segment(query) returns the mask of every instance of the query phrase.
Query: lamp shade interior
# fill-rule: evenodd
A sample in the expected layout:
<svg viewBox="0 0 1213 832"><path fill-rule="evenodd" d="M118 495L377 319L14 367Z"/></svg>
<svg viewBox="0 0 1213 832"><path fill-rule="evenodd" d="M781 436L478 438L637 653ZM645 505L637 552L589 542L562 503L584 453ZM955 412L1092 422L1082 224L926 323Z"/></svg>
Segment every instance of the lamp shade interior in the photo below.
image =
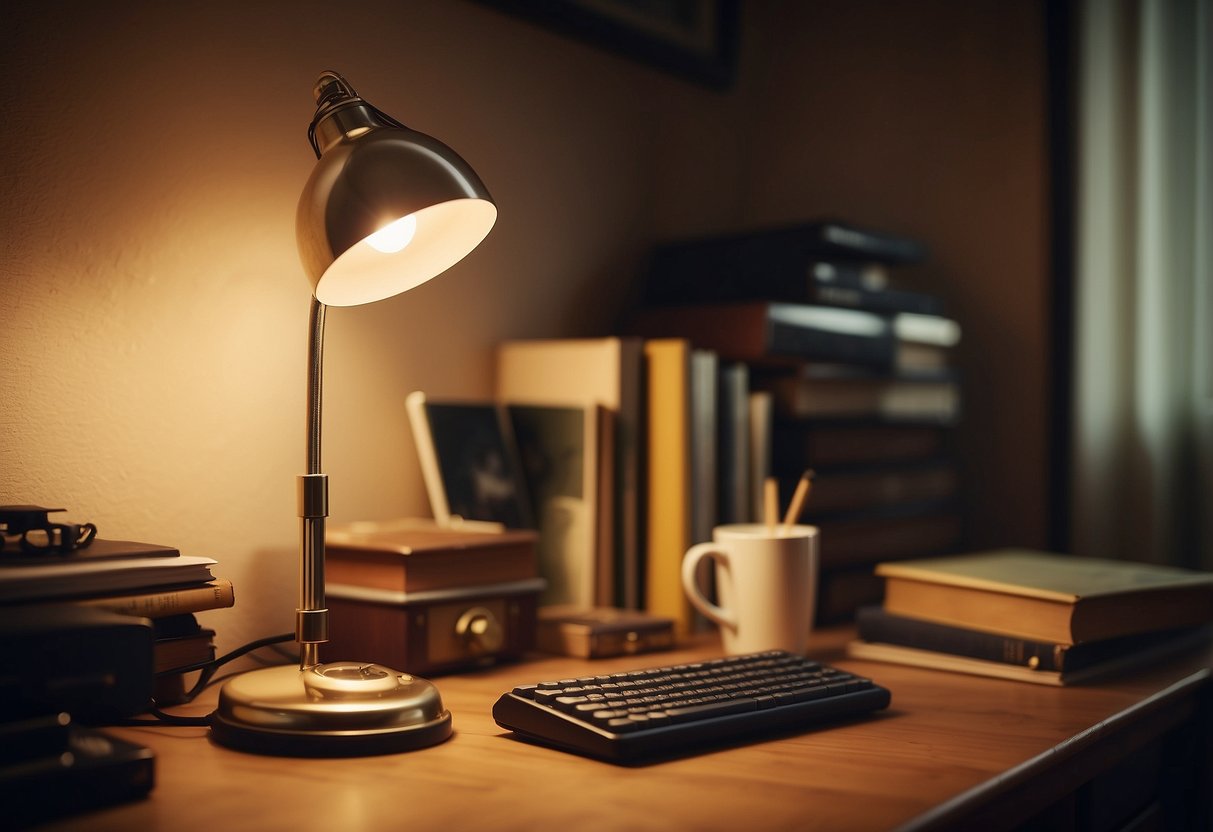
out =
<svg viewBox="0 0 1213 832"><path fill-rule="evenodd" d="M470 252L487 236L498 214L493 203L478 199L458 199L425 208L401 219L413 221L412 233L402 232L403 246L393 251L397 243L391 239L377 245L374 237L383 235L383 230L364 238L341 253L319 278L314 288L316 298L327 305L348 306L374 302L411 289L448 269Z"/></svg>
<svg viewBox="0 0 1213 832"><path fill-rule="evenodd" d="M326 145L301 195L296 218L298 249L317 300L327 305L348 306L374 302L408 290L447 270L474 249L488 234L497 218L496 206L472 168L450 148L430 136L404 127L378 126L348 130ZM359 114L357 107L345 110L346 117Z"/></svg>

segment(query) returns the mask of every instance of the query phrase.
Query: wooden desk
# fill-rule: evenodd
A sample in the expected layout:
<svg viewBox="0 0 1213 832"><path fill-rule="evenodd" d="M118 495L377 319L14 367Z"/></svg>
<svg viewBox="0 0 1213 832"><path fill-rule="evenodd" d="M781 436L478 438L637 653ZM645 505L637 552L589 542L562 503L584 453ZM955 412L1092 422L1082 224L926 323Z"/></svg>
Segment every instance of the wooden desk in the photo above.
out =
<svg viewBox="0 0 1213 832"><path fill-rule="evenodd" d="M491 721L490 707L500 693L518 683L686 661L721 653L716 639L672 652L597 662L550 658L436 680L454 717L456 735L444 745L402 755L338 760L283 759L244 755L211 744L204 729L158 727L114 730L120 735L149 746L157 753L157 784L149 799L67 820L56 828L102 830L207 830L211 832L392 829L691 830L853 830L1000 829L1034 818L1046 828L1111 828L1144 809L1188 801L1183 813L1204 812L1193 828L1208 829L1212 650L1204 650L1103 685L1063 689L846 660L841 651L849 632L835 631L816 635L811 655L871 677L893 691L892 709L875 718L635 768L618 767L514 740ZM193 707L202 714L213 706L214 695Z"/></svg>

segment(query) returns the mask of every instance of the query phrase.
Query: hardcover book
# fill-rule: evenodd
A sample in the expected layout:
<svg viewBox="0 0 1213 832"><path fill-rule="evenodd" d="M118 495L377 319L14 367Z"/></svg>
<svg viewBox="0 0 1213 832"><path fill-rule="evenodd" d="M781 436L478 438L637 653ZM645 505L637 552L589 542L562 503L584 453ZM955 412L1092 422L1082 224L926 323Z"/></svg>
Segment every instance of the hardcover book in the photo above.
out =
<svg viewBox="0 0 1213 832"><path fill-rule="evenodd" d="M847 469L816 469L812 489L811 509L815 518L906 504L933 504L954 500L959 494L959 472L956 464L943 460L870 466ZM781 492L790 493L804 468L789 466L780 471Z"/></svg>
<svg viewBox="0 0 1213 832"><path fill-rule="evenodd" d="M718 404L721 380L719 362L715 353L709 350L692 349L690 359L690 411L691 517L691 541L696 542L710 540L713 528L720 522L719 492L713 485L721 480L721 462L718 438L721 428L721 413ZM655 391L658 398L663 394L659 391Z"/></svg>
<svg viewBox="0 0 1213 832"><path fill-rule="evenodd" d="M703 269L687 270L670 263L670 258L659 250L645 281L642 302L647 305L667 305L694 302L716 302L764 300L846 307L886 313L907 312L934 315L943 314L943 303L933 295L888 286L887 267L877 263L814 259L779 264L747 262L740 270L724 272L721 264L715 262Z"/></svg>
<svg viewBox="0 0 1213 832"><path fill-rule="evenodd" d="M1213 621L1213 574L1153 565L1012 549L951 557L880 563L875 572L885 580L885 608L891 613L1028 639L1074 644L1140 633L1198 625Z"/></svg>
<svg viewBox="0 0 1213 832"><path fill-rule="evenodd" d="M752 390L748 396L750 434L749 441L750 472L749 476L750 490L750 517L762 518L764 510L764 484L773 471L775 425L773 417L773 403L771 394L764 390ZM799 465L802 471L811 465Z"/></svg>
<svg viewBox="0 0 1213 832"><path fill-rule="evenodd" d="M947 457L951 448L951 432L945 425L926 423L922 424L869 419L865 420L825 420L782 422L775 426L772 438L773 453L776 458L787 460L791 469L802 470L807 467L907 462Z"/></svg>
<svg viewBox="0 0 1213 832"><path fill-rule="evenodd" d="M632 333L651 338L685 338L697 347L714 350L722 361L739 361L778 366L794 366L803 360L844 363L885 371L896 367L898 343L890 317L860 310L816 305L756 301L643 308L636 311L626 323Z"/></svg>
<svg viewBox="0 0 1213 832"><path fill-rule="evenodd" d="M1033 672L1073 675L1112 662L1130 658L1189 635L1191 628L1133 635L1079 644L1073 644L1027 639L938 623L891 613L880 606L864 606L856 615L857 634L862 641L894 645L1001 664Z"/></svg>
<svg viewBox="0 0 1213 832"><path fill-rule="evenodd" d="M752 502L750 452L751 435L750 424L750 380L747 365L734 362L720 367L718 389L718 451L717 455L718 487L718 523L750 523Z"/></svg>
<svg viewBox="0 0 1213 832"><path fill-rule="evenodd" d="M692 400L692 349L684 339L654 339L645 344L647 399L646 511L645 609L652 614L672 619L677 633L684 634L691 630L693 620L692 609L682 589L680 574L683 555L692 543L692 530L695 480L693 476ZM715 490L716 480L708 481L709 488Z"/></svg>
<svg viewBox="0 0 1213 832"><path fill-rule="evenodd" d="M877 661L1055 686L1077 684L1101 678L1169 656L1207 642L1210 637L1208 631L1197 628L1138 636L1131 645L1127 642L1098 659L1087 662L1065 661L1060 669L1050 669L884 642L857 640L847 644L847 655L852 658ZM1081 645L1069 649L1078 651Z"/></svg>
<svg viewBox="0 0 1213 832"><path fill-rule="evenodd" d="M614 426L614 526L616 606L636 608L641 604L641 548L640 502L642 407L642 343L638 338L612 338L523 340L502 342L497 351L497 400L513 404L599 405L609 410Z"/></svg>
<svg viewBox="0 0 1213 832"><path fill-rule="evenodd" d="M0 558L0 566L47 564L70 564L93 560L131 559L141 557L165 558L180 555L179 549L172 547L156 544L95 538L90 543L67 552L49 552L41 550L28 553L14 544L5 550L3 558ZM6 507L19 510L30 508L37 511L38 507L23 507Z"/></svg>
<svg viewBox="0 0 1213 832"><path fill-rule="evenodd" d="M97 607L124 614L156 619L209 610L233 607L235 600L234 589L231 580L216 579L208 582L185 586L164 588L136 593L102 596L79 599L75 603Z"/></svg>
<svg viewBox="0 0 1213 832"><path fill-rule="evenodd" d="M213 661L215 657L215 650L213 642L215 630L207 628L199 628L195 633L155 639L153 646L154 673L165 674L186 669L195 669L197 665Z"/></svg>
<svg viewBox="0 0 1213 832"><path fill-rule="evenodd" d="M214 579L210 568L217 563L213 558L179 555L173 550L173 554L165 556L138 555L130 558L72 560L59 560L42 564L21 563L0 565L0 602L23 602L84 597L195 583L205 583Z"/></svg>
<svg viewBox="0 0 1213 832"><path fill-rule="evenodd" d="M684 276L706 283L737 284L757 279L796 281L806 277L812 264L823 261L856 264L912 264L924 261L928 255L927 247L921 242L909 237L861 227L834 218L787 226L757 229L669 242L655 247L651 267L652 274L664 278ZM864 287L881 288L880 277L876 276L857 284Z"/></svg>
<svg viewBox="0 0 1213 832"><path fill-rule="evenodd" d="M905 377L853 374L848 376L818 377L804 373L798 373L765 378L760 385L771 392L776 410L784 419L862 418L869 419L927 421L942 424L953 424L960 418L962 401L959 381L949 376L925 377Z"/></svg>
<svg viewBox="0 0 1213 832"><path fill-rule="evenodd" d="M612 449L607 437L609 411L597 404L581 407L545 405L507 405L506 410L510 418L524 478L539 531L540 574L549 582L541 598L541 603L611 604L614 598L613 543L610 493L613 483L613 460L609 454Z"/></svg>

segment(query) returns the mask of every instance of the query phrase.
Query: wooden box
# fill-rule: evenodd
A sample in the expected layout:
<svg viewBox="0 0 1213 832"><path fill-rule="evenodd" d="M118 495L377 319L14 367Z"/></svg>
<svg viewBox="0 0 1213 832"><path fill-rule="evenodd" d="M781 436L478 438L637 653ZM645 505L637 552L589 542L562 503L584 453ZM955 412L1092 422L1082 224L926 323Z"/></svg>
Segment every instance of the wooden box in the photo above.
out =
<svg viewBox="0 0 1213 832"><path fill-rule="evenodd" d="M420 521L335 527L329 533L326 545L326 586L330 641L321 646L321 659L377 662L412 673L430 674L467 669L518 658L535 644L537 599L545 584L538 574L535 533L530 531L501 531L460 528L447 529Z"/></svg>

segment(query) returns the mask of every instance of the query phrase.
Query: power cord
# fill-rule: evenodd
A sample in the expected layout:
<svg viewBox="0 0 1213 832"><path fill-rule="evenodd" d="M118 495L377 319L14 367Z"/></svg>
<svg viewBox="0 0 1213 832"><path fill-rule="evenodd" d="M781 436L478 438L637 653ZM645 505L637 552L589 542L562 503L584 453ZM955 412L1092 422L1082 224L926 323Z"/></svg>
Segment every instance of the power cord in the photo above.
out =
<svg viewBox="0 0 1213 832"><path fill-rule="evenodd" d="M215 677L215 673L224 665L256 650L290 641L295 638L294 633L284 633L255 640L211 661L173 669L156 675L163 675L201 671L199 678L183 698L185 703L193 701L203 690L228 676ZM148 712L154 719L145 719L133 718L120 721L114 724L125 726L165 725L187 727L205 727L210 725L210 715L199 717L190 717L171 714L161 710L154 699L149 703Z"/></svg>

